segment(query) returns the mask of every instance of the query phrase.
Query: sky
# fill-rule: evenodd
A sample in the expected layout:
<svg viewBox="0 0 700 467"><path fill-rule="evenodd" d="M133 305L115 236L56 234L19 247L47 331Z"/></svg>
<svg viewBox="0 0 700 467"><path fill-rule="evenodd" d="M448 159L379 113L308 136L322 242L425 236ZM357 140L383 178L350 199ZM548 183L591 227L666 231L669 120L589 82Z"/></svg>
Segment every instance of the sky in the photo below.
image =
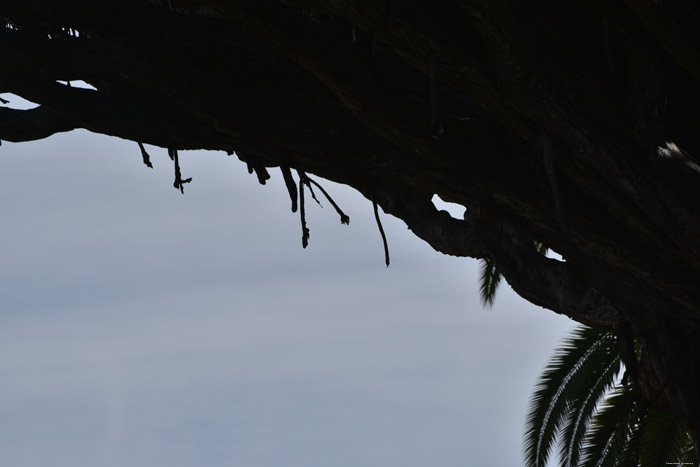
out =
<svg viewBox="0 0 700 467"><path fill-rule="evenodd" d="M280 172L272 168L267 186L261 186L238 159L219 152L181 152L182 177L194 177L182 195L172 187L174 169L164 149L148 147L155 169L144 167L136 143L77 130L38 142L0 145L0 212L2 219L0 258L0 465L5 467L144 466L340 467L347 466L509 466L522 464L522 436L528 401L537 377L574 322L529 304L502 285L493 310L484 309L479 302L477 261L443 256L412 235L400 220L382 216L393 264L387 269L370 202L349 188L328 182L322 184L350 217L350 226L341 225L335 211L322 199L323 209L307 198L308 248L302 250L300 218L292 212Z"/></svg>

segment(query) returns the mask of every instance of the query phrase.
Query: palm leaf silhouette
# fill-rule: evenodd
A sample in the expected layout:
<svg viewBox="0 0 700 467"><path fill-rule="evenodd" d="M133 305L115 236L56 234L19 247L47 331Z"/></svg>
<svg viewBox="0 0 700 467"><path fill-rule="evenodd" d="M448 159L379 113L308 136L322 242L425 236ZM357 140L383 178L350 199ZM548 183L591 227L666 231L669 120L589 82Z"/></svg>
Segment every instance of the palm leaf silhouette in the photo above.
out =
<svg viewBox="0 0 700 467"><path fill-rule="evenodd" d="M687 451L694 453L692 446L692 440L683 422L673 413L664 411L650 410L648 415L642 422L640 429L642 433L639 463L642 467L673 464L686 461L682 460ZM698 460L694 458L691 462L696 465Z"/></svg>
<svg viewBox="0 0 700 467"><path fill-rule="evenodd" d="M556 442L560 465L566 467L580 466L587 467L626 466L654 467L685 462L697 466L698 458L690 434L683 422L674 413L653 409L641 396L635 381L625 385L618 381L621 365L616 334L579 326L561 345L541 376L531 400L531 407L527 417L525 439L525 463L528 467L545 466Z"/></svg>
<svg viewBox="0 0 700 467"><path fill-rule="evenodd" d="M555 447L558 453L559 466L568 467L581 466L585 467L626 466L653 467L683 462L698 465L698 456L688 429L679 418L672 412L653 410L641 395L635 381L622 383L618 377L622 365L619 352L618 339L614 332L599 330L583 326L574 329L569 337L565 338L540 377L531 400L526 422L524 440L525 463L527 467L545 467ZM483 306L492 307L502 276L497 265L492 259L481 259L480 282L480 295ZM534 243L538 253L546 255L548 250L542 243ZM636 342L637 358L642 350Z"/></svg>
<svg viewBox="0 0 700 467"><path fill-rule="evenodd" d="M497 266L493 260L487 258L481 260L480 275L480 294L482 305L490 308L493 306L497 289L502 277L500 272Z"/></svg>
<svg viewBox="0 0 700 467"><path fill-rule="evenodd" d="M490 308L493 306L495 299L497 289L501 281L502 277L501 273L496 263L491 258L485 258L480 260L481 265L480 270L479 285L480 283L480 297L483 306ZM549 250L544 244L538 242L534 242L534 246L539 253L543 255L547 254Z"/></svg>
<svg viewBox="0 0 700 467"><path fill-rule="evenodd" d="M614 334L601 332L587 327L580 327L575 329L570 337L565 339L546 368L537 385L531 400L531 407L527 417L525 439L525 462L528 467L545 466L549 457L555 441L559 436L560 457L563 465L577 465L589 422L600 400L613 385L620 368L620 360Z"/></svg>
<svg viewBox="0 0 700 467"><path fill-rule="evenodd" d="M559 443L560 465L570 467L578 465L581 452L586 438L588 425L595 412L596 407L613 386L620 369L620 359L617 353L616 342L612 335L605 335L595 350L578 370L579 374L577 378L572 378L571 385L580 385L568 391L572 396L567 417L560 432Z"/></svg>
<svg viewBox="0 0 700 467"><path fill-rule="evenodd" d="M605 400L591 423L586 447L584 451L582 465L584 467L610 467L620 465L618 461L622 458L627 448L628 442L633 436L634 427L639 425L639 415L636 410L638 406L634 400L635 396L628 386L619 386L612 395ZM627 465L636 465L636 463Z"/></svg>

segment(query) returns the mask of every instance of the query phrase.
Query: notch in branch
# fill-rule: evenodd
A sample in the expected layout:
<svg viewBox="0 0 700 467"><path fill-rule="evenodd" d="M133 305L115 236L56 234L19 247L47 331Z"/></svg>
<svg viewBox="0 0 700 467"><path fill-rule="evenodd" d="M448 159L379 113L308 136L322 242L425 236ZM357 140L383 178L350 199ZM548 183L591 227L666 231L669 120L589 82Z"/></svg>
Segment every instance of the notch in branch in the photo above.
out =
<svg viewBox="0 0 700 467"><path fill-rule="evenodd" d="M184 184L192 182L192 178L182 179L180 167L179 162L179 158L177 149L172 148L168 148L168 154L170 158L174 161L175 175L175 180L173 185L177 190L178 188L183 195L184 193Z"/></svg>
<svg viewBox="0 0 700 467"><path fill-rule="evenodd" d="M138 145L140 149L143 160L143 162L147 167L152 168L153 168L153 166L150 160L150 157L146 150L144 146L141 142L137 142Z"/></svg>
<svg viewBox="0 0 700 467"><path fill-rule="evenodd" d="M293 178L289 167L282 165L280 167L291 201L292 205L291 209L294 214L297 210L297 190L296 183Z"/></svg>
<svg viewBox="0 0 700 467"><path fill-rule="evenodd" d="M378 228L382 238L385 256L385 262L388 268L390 264L390 261L388 245L385 233L381 223L378 210L378 206L376 201L372 200L374 213Z"/></svg>

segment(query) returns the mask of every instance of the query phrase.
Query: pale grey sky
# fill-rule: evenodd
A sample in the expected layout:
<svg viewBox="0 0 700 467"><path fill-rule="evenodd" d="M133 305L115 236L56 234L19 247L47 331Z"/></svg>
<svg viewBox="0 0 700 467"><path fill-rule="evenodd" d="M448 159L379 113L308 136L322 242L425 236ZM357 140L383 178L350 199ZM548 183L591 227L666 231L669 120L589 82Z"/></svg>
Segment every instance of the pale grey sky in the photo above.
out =
<svg viewBox="0 0 700 467"><path fill-rule="evenodd" d="M326 182L325 186L351 218L350 226L342 226L328 202L322 209L307 199L307 219L311 234L309 248L302 250L299 217L291 213L281 174L273 169L267 186L260 186L239 160L221 153L181 152L182 176L195 178L183 195L172 188L173 170L165 150L150 148L155 170L144 167L136 143L79 131L24 145L4 142L0 148L0 211L3 221L0 254L0 464L5 467L150 466L334 467L339 466L509 466L522 464L521 439L527 404L536 377L573 322L525 303L503 285L493 310L484 310L478 300L477 261L441 256L411 234L399 220L383 216L393 262L387 270L370 203L348 188Z"/></svg>

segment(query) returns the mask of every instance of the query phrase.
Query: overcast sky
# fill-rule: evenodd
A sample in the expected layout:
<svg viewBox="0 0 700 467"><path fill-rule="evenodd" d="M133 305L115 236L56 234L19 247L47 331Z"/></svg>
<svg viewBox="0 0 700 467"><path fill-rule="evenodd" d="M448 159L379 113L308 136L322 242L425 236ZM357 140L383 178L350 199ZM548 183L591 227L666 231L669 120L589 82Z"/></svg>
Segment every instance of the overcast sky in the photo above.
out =
<svg viewBox="0 0 700 467"><path fill-rule="evenodd" d="M503 285L493 310L482 309L478 296L478 262L439 255L410 233L401 221L383 216L393 262L387 270L370 203L350 189L326 182L325 187L352 219L345 227L327 202L322 209L307 199L310 246L302 250L299 216L292 214L280 172L273 170L268 186L261 186L237 158L210 152L181 152L182 176L195 178L182 195L173 188L173 168L165 150L149 147L155 169L145 168L136 143L80 131L37 142L0 146L0 213L2 217L0 256L0 463L4 467L146 466L339 467L509 466L522 464L521 442L527 403L536 378L572 322L526 303Z"/></svg>

